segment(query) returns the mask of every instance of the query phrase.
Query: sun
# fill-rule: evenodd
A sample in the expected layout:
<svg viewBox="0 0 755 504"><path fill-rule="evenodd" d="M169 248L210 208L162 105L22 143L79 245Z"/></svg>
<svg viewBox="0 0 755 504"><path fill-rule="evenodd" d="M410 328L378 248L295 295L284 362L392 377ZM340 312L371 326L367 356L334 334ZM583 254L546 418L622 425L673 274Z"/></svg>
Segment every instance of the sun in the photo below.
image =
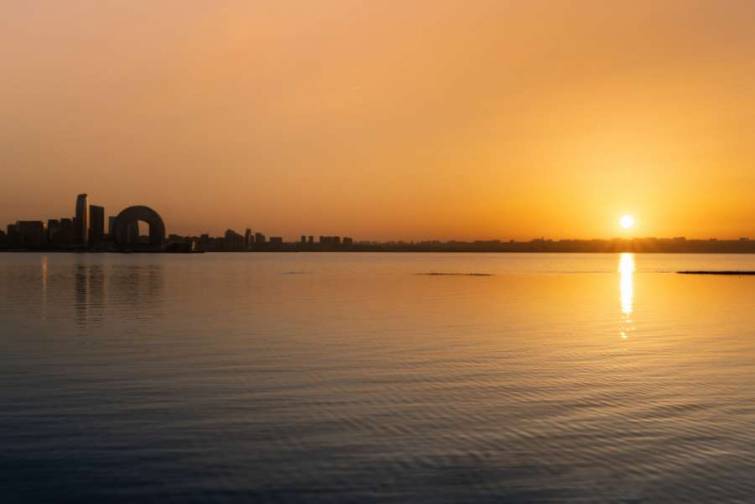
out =
<svg viewBox="0 0 755 504"><path fill-rule="evenodd" d="M633 215L625 214L619 220L619 224L623 229L628 230L634 228L636 221Z"/></svg>

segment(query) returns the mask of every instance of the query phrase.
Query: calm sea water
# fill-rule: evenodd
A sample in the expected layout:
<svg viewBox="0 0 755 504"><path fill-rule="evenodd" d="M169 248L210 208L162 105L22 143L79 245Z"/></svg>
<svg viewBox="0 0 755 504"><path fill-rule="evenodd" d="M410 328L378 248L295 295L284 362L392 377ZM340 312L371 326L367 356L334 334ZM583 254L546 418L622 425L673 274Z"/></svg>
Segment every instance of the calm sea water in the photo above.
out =
<svg viewBox="0 0 755 504"><path fill-rule="evenodd" d="M674 275L677 269L755 269L755 256L683 255L331 254L215 254L193 255L0 254L0 502L256 502L605 501L752 501L755 485L755 277L702 277Z"/></svg>

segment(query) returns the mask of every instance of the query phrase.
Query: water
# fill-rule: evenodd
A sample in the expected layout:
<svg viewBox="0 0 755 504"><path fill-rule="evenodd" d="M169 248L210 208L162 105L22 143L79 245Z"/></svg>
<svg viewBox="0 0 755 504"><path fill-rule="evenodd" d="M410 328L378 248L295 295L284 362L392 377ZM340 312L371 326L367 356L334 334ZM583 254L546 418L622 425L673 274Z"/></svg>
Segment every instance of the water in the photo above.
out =
<svg viewBox="0 0 755 504"><path fill-rule="evenodd" d="M0 488L1 502L225 502L622 501L750 501L755 491L755 283L754 277L698 277L673 274L678 269L755 269L755 256L705 255L311 254L216 254L190 255L0 254Z"/></svg>

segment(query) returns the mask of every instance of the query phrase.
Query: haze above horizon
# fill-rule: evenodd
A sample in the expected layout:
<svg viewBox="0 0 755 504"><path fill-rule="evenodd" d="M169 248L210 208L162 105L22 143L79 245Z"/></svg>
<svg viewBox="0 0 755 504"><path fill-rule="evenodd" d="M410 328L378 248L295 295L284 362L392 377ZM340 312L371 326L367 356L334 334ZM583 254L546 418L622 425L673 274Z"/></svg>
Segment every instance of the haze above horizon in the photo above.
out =
<svg viewBox="0 0 755 504"><path fill-rule="evenodd" d="M71 215L71 194L88 193L111 213L135 203L158 208L173 233L192 234L250 227L290 237L302 234L346 234L361 239L609 238L617 236L685 236L692 238L755 236L755 116L751 114L755 100L755 4L733 1L670 0L665 2L461 1L356 2L343 0L254 2L215 1L107 2L90 0L59 3L8 1L0 21L0 176L0 223Z"/></svg>

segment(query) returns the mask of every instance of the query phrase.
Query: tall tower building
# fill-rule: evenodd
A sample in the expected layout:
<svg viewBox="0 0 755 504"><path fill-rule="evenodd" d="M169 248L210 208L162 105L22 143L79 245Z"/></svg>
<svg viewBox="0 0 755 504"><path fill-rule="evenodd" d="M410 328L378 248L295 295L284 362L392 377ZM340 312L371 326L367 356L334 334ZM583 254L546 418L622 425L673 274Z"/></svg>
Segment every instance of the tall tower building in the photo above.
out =
<svg viewBox="0 0 755 504"><path fill-rule="evenodd" d="M74 236L75 243L81 245L87 245L88 239L88 232L89 228L88 223L88 198L87 194L81 194L77 196Z"/></svg>
<svg viewBox="0 0 755 504"><path fill-rule="evenodd" d="M94 245L102 243L105 235L104 228L105 228L104 209L102 206L91 205L89 208L89 238L90 244Z"/></svg>

